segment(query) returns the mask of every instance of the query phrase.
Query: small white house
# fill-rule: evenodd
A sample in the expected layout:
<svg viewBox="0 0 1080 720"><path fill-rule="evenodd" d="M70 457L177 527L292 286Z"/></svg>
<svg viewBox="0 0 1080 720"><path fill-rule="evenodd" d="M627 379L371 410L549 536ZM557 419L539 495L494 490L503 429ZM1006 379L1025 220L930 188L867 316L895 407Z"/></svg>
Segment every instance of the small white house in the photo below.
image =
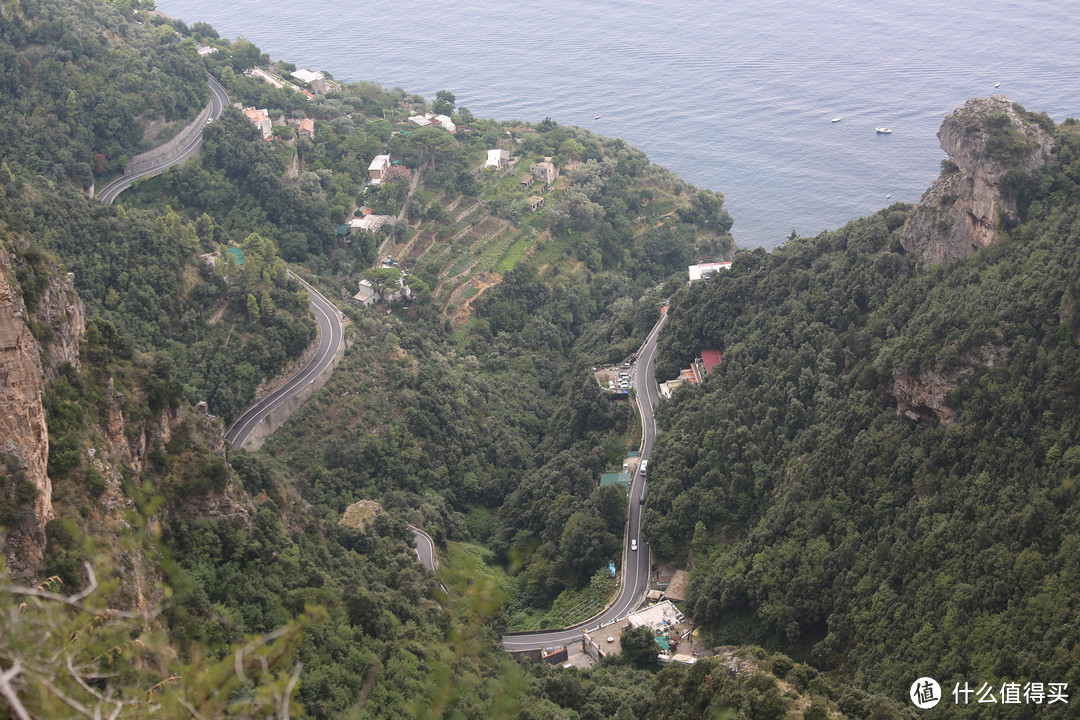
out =
<svg viewBox="0 0 1080 720"><path fill-rule="evenodd" d="M448 132L452 133L456 133L456 126L448 116L442 115L434 115L431 119L435 125L437 124Z"/></svg>
<svg viewBox="0 0 1080 720"><path fill-rule="evenodd" d="M727 270L731 268L732 262L721 262L717 263L706 263L688 266L689 283L704 279L722 270Z"/></svg>
<svg viewBox="0 0 1080 720"><path fill-rule="evenodd" d="M381 183L392 164L390 155L377 155L372 161L368 169L370 184L377 185Z"/></svg>
<svg viewBox="0 0 1080 720"><path fill-rule="evenodd" d="M373 305L379 298L379 293L366 278L359 281L359 289L357 294L353 296L354 299L367 306Z"/></svg>
<svg viewBox="0 0 1080 720"><path fill-rule="evenodd" d="M509 161L509 154L508 150L502 149L491 149L487 151L487 158L484 167L497 169L506 165Z"/></svg>

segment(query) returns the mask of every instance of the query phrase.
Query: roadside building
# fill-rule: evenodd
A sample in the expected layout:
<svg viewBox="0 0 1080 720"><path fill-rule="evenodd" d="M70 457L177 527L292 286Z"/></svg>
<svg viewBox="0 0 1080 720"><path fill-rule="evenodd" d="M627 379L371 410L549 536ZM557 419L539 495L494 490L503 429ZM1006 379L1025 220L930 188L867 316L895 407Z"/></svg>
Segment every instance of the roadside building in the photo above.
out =
<svg viewBox="0 0 1080 720"><path fill-rule="evenodd" d="M688 573L684 570L677 570L666 590L663 591L664 597L669 600L679 602L684 602L687 598Z"/></svg>
<svg viewBox="0 0 1080 720"><path fill-rule="evenodd" d="M590 631L582 629L582 646L585 652L597 662L610 655L621 655L621 635L624 625L620 623L612 623Z"/></svg>
<svg viewBox="0 0 1080 720"><path fill-rule="evenodd" d="M487 151L487 159L484 166L486 170L488 168L498 169L504 167L509 161L509 154L508 150L502 149L491 149Z"/></svg>
<svg viewBox="0 0 1080 720"><path fill-rule="evenodd" d="M381 184L387 172L392 166L390 155L377 155L372 161L368 169L368 173L370 184L376 185Z"/></svg>
<svg viewBox="0 0 1080 720"><path fill-rule="evenodd" d="M621 634L629 628L648 627L653 633L657 648L657 662L667 663L674 660L673 653L678 649L680 642L689 635L691 628L682 613L670 601L666 600L627 614L623 619L589 630L582 629L582 647L589 656L598 661L608 656L621 654ZM691 664L697 660L688 655L678 661Z"/></svg>
<svg viewBox="0 0 1080 720"><path fill-rule="evenodd" d="M705 374L711 373L713 369L721 364L723 354L721 350L715 349L706 349L701 351L700 362Z"/></svg>
<svg viewBox="0 0 1080 720"><path fill-rule="evenodd" d="M630 486L632 475L628 472L621 472L617 473L605 473L600 476L600 486L611 485L617 485L628 491Z"/></svg>

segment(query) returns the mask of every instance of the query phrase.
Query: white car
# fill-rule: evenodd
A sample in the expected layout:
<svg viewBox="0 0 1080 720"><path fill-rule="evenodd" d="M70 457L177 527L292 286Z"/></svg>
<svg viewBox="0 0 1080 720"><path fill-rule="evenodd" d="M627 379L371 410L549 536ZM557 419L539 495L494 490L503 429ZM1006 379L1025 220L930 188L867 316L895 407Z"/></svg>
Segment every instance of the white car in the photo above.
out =
<svg viewBox="0 0 1080 720"><path fill-rule="evenodd" d="M648 461L644 459L641 463L640 468L640 474L644 476L645 474L646 476L647 465Z"/></svg>
<svg viewBox="0 0 1080 720"><path fill-rule="evenodd" d="M637 551L638 547L638 543L637 539L632 539L631 542L631 550L633 551Z"/></svg>

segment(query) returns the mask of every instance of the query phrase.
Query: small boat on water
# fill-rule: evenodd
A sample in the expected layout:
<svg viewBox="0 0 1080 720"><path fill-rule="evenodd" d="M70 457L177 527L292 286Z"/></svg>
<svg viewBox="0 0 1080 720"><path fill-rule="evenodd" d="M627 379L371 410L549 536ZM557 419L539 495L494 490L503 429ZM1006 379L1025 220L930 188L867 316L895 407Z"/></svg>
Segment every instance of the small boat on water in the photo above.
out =
<svg viewBox="0 0 1080 720"><path fill-rule="evenodd" d="M602 115L600 114L596 114L598 115L595 115L594 119L598 119L602 117Z"/></svg>
<svg viewBox="0 0 1080 720"><path fill-rule="evenodd" d="M836 123L842 121L842 116L838 116L830 120L831 123Z"/></svg>
<svg viewBox="0 0 1080 720"><path fill-rule="evenodd" d="M1001 82L996 82L998 83L995 83L994 87L997 88L1001 85Z"/></svg>
<svg viewBox="0 0 1080 720"><path fill-rule="evenodd" d="M882 127L876 127L876 134L892 134L892 129L887 126Z"/></svg>

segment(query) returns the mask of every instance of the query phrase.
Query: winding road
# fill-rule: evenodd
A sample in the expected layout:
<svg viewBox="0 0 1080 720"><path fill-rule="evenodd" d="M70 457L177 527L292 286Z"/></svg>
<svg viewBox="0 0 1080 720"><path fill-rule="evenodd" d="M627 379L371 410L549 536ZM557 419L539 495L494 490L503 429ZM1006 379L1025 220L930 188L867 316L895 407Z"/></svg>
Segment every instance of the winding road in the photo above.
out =
<svg viewBox="0 0 1080 720"><path fill-rule="evenodd" d="M151 167L138 172L124 175L110 182L97 193L97 197L107 204L111 204L119 194L131 186L136 181L158 175L170 167L185 161L199 150L203 142L201 130L191 141L170 158ZM224 87L212 76L207 75L208 83L211 89L210 112L210 120L217 120L228 105L228 96Z"/></svg>
<svg viewBox="0 0 1080 720"><path fill-rule="evenodd" d="M307 291L311 302L311 308L318 322L320 331L319 346L312 360L294 377L273 393L244 412L227 431L226 438L233 446L241 447L260 422L276 409L291 400L293 396L309 385L331 364L343 340L343 328L339 310L311 285L289 270L289 275L301 283Z"/></svg>
<svg viewBox="0 0 1080 720"><path fill-rule="evenodd" d="M646 488L646 476L637 471L632 477L629 495L629 509L626 536L624 540L622 582L618 595L607 609L592 618L567 628L524 633L513 633L502 636L503 647L508 651L517 651L549 648L568 644L580 639L582 628L591 628L612 622L623 617L637 605L646 592L651 568L648 544L640 538L641 521L644 507L640 500ZM659 399L659 390L655 380L655 364L657 352L657 338L668 317L665 311L647 337L638 354L638 360L631 374L642 422L642 442L640 454L641 464L649 458L656 436L654 411ZM637 551L631 550L632 540L637 540Z"/></svg>
<svg viewBox="0 0 1080 720"><path fill-rule="evenodd" d="M599 615L567 628L537 632L508 634L501 639L507 651L536 649L567 644L579 639L581 629L605 624L625 616L642 598L648 585L650 569L649 546L639 537L643 505L640 501L645 490L646 478L638 471L631 479L627 531L624 539L622 585L615 601ZM341 316L337 308L308 283L298 277L290 269L289 274L306 288L320 329L319 347L314 357L304 369L275 392L243 413L227 431L226 438L234 446L241 447L259 423L316 379L333 360L343 340ZM640 459L643 464L650 456L656 433L653 413L659 397L655 376L656 340L668 316L663 313L638 353L638 362L631 372L642 422L643 436ZM107 204L111 204L119 194L141 179L155 176L191 157L201 148L203 137L201 132L170 158L147 169L119 177L101 189L96 196ZM434 543L428 534L410 525L419 561L434 572L437 562ZM211 93L209 123L219 118L230 100L224 88L214 77L207 75ZM631 551L631 543L636 540L638 549Z"/></svg>
<svg viewBox="0 0 1080 720"><path fill-rule="evenodd" d="M414 536L414 543L417 556L421 563L435 574L438 564L435 544L430 535L415 526L409 525L408 527ZM440 580L439 583L443 593L447 592L447 588Z"/></svg>

